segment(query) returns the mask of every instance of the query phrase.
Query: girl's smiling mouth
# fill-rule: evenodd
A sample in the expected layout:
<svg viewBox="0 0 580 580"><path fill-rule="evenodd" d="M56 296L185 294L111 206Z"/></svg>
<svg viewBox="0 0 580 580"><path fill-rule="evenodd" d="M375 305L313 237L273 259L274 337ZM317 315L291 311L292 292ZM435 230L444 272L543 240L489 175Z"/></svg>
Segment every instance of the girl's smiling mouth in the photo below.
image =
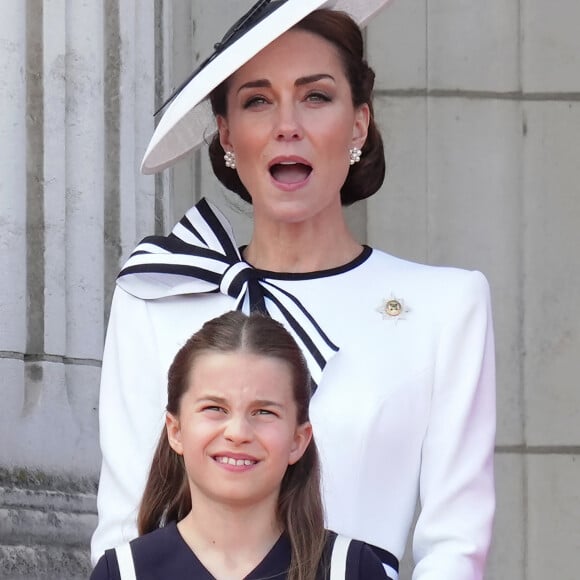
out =
<svg viewBox="0 0 580 580"><path fill-rule="evenodd" d="M259 462L256 460L247 458L241 459L237 459L233 457L225 456L215 456L214 459L217 463L240 467L245 466L249 466L257 464Z"/></svg>

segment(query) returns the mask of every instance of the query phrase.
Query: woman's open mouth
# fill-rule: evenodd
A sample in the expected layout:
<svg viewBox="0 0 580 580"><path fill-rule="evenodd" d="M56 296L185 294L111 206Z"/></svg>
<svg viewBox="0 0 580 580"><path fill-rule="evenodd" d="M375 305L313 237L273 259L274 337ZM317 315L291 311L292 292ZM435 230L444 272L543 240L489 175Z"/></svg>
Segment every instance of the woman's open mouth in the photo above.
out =
<svg viewBox="0 0 580 580"><path fill-rule="evenodd" d="M269 168L270 173L275 181L281 184L292 185L303 183L310 175L312 171L312 167L306 163L297 161L281 161L271 165Z"/></svg>

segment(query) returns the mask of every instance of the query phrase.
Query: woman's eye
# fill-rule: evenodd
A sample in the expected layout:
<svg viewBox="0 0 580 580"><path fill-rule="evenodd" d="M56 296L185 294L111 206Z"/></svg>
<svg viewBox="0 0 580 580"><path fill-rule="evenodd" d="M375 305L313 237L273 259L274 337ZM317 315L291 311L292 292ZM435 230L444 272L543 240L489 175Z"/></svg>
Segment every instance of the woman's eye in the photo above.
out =
<svg viewBox="0 0 580 580"><path fill-rule="evenodd" d="M327 95L325 93L319 92L311 92L306 97L308 101L315 102L330 102L331 98Z"/></svg>
<svg viewBox="0 0 580 580"><path fill-rule="evenodd" d="M244 104L244 108L250 108L260 106L266 104L268 102L265 97L264 97L260 95L255 95L257 96L253 96L246 100Z"/></svg>

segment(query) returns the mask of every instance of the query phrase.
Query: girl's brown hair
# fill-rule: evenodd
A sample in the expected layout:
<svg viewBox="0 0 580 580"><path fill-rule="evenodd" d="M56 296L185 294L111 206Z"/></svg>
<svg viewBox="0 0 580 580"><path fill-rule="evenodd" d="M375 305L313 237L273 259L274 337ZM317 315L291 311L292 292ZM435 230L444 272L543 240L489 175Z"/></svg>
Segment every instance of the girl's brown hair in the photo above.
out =
<svg viewBox="0 0 580 580"><path fill-rule="evenodd" d="M327 9L320 9L311 13L292 28L302 30L318 35L332 44L337 50L351 89L353 104L356 108L366 103L370 110L370 119L367 138L363 147L360 162L351 166L346 180L341 189L341 203L346 206L371 196L380 188L384 180L386 170L382 138L376 124L372 102L375 74L364 58L364 45L361 32L356 23L346 13ZM226 167L224 163L224 150L220 144L219 134L215 134L209 146L210 161L215 174L225 187L236 193L244 200L251 203L251 197L236 171ZM227 116L227 96L229 85L228 78L209 95L214 115Z"/></svg>
<svg viewBox="0 0 580 580"><path fill-rule="evenodd" d="M181 398L189 387L189 376L197 358L208 352L244 352L278 359L286 363L291 372L294 399L297 407L297 423L302 424L309 420L308 410L311 394L312 381L304 358L298 345L281 324L264 315L256 313L247 316L237 311L232 311L205 323L201 329L190 338L177 354L168 372L168 412L178 417ZM320 487L320 465L316 444L312 439L301 459L288 467L282 481L278 501L278 518L289 538L292 548L291 564L288 578L292 580L314 580L323 551L325 539L324 519ZM138 516L138 529L140 534L148 533L170 521L181 521L191 510L191 499L186 471L182 457L173 451L163 430L155 453Z"/></svg>

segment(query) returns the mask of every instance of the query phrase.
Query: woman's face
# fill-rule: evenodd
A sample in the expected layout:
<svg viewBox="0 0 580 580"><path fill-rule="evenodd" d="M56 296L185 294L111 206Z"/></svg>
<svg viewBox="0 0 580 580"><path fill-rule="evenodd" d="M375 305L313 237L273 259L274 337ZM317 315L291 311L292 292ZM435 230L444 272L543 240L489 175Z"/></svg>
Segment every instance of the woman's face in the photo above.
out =
<svg viewBox="0 0 580 580"><path fill-rule="evenodd" d="M349 148L362 146L366 138L369 119L369 107L365 105L355 109L349 84L336 48L323 38L305 31L291 30L280 37L242 67L230 78L227 97L227 118L217 117L220 139L225 150L235 152L238 175L252 197L255 218L291 223L308 221L340 209L340 191L349 170Z"/></svg>
<svg viewBox="0 0 580 580"><path fill-rule="evenodd" d="M289 465L299 460L311 439L310 423L297 424L297 407L293 397L292 375L286 363L275 358L240 352L222 353L208 352L197 357L188 380L188 389L181 399L178 417L167 414L167 431L170 444L175 451L183 456L192 495L192 505L201 500L242 507L256 506L265 501L275 508L282 479Z"/></svg>

